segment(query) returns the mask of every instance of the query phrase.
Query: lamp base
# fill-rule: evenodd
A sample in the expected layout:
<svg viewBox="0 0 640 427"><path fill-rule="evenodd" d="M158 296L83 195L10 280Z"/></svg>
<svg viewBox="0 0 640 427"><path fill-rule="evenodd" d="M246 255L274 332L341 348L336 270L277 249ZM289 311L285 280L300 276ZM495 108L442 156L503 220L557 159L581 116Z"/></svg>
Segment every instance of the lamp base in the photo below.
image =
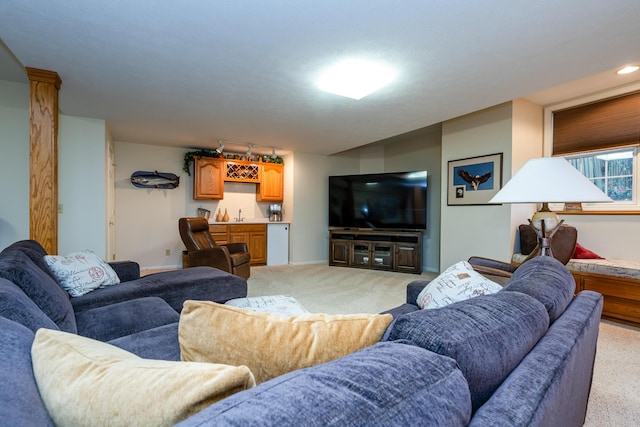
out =
<svg viewBox="0 0 640 427"><path fill-rule="evenodd" d="M538 243L534 249L525 261L537 256L553 256L551 248L551 242L554 236L564 221L559 219L557 215L549 209L547 203L544 203L541 209L533 215L532 219L529 220L530 225L535 232L538 239Z"/></svg>
<svg viewBox="0 0 640 427"><path fill-rule="evenodd" d="M547 203L543 203L541 209L535 213L532 217L530 222L534 228L538 230L542 230L544 225L545 230L552 230L560 223L560 219L556 213L550 210Z"/></svg>

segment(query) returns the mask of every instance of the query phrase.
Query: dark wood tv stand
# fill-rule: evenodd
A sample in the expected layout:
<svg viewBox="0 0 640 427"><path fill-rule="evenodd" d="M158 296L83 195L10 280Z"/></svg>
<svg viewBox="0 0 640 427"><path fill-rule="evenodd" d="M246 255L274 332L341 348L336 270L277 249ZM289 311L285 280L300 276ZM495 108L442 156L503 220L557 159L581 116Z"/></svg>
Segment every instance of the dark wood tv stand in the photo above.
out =
<svg viewBox="0 0 640 427"><path fill-rule="evenodd" d="M330 233L329 246L329 265L336 266L376 269L419 274L421 273L422 247L422 232L413 232L337 229L331 229Z"/></svg>

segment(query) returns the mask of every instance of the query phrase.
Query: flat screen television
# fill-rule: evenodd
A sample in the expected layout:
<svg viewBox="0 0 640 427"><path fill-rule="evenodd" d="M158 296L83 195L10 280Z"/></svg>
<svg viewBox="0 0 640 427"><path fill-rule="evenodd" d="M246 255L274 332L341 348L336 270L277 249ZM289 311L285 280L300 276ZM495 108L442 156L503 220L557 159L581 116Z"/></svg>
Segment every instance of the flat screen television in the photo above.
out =
<svg viewBox="0 0 640 427"><path fill-rule="evenodd" d="M396 230L425 230L427 214L427 171L412 171L406 172L333 176L329 176L329 227L334 228L383 229Z"/></svg>

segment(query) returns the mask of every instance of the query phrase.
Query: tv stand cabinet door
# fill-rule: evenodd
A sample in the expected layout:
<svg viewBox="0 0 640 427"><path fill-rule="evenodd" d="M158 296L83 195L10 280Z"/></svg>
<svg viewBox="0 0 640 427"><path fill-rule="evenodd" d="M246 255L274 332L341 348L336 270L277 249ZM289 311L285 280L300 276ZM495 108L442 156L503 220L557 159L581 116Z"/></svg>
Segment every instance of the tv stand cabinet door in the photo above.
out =
<svg viewBox="0 0 640 427"><path fill-rule="evenodd" d="M364 241L352 241L352 249L351 266L358 267L371 267L371 247L370 242Z"/></svg>
<svg viewBox="0 0 640 427"><path fill-rule="evenodd" d="M418 249L417 245L404 243L399 243L395 245L395 270L399 271L415 273L420 273L421 269L421 261L419 255L420 251Z"/></svg>
<svg viewBox="0 0 640 427"><path fill-rule="evenodd" d="M346 240L342 240L332 239L330 243L330 265L346 266L350 266L351 241Z"/></svg>

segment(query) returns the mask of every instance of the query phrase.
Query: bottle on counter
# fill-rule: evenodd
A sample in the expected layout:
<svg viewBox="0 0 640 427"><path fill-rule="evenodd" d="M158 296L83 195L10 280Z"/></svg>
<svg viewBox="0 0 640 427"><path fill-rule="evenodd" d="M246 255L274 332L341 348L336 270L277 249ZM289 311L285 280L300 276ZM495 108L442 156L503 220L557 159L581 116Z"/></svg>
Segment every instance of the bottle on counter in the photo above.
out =
<svg viewBox="0 0 640 427"><path fill-rule="evenodd" d="M225 211L222 222L229 222L230 217L229 216L227 209L225 207Z"/></svg>
<svg viewBox="0 0 640 427"><path fill-rule="evenodd" d="M215 220L217 222L223 222L223 215L220 208L219 207Z"/></svg>

